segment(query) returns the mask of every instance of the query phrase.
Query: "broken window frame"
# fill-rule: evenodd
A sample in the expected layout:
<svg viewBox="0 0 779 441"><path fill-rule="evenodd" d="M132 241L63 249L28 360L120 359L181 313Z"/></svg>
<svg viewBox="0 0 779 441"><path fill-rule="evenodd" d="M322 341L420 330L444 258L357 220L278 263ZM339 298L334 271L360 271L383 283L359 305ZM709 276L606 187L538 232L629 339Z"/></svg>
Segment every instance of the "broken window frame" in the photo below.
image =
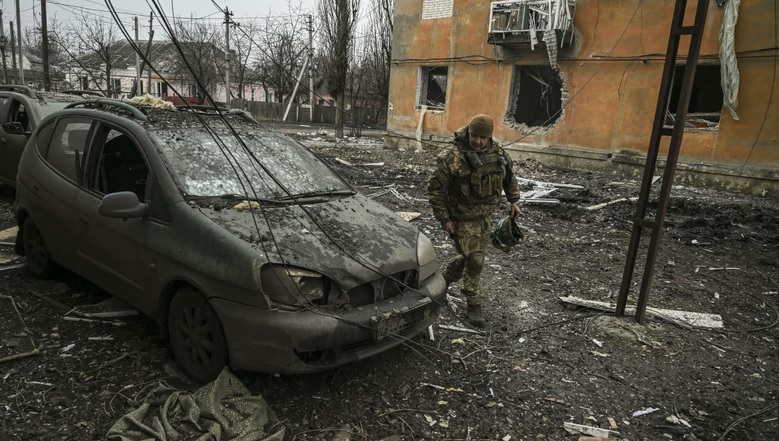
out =
<svg viewBox="0 0 779 441"><path fill-rule="evenodd" d="M150 172L149 163L137 141L120 127L104 123L98 126L91 149L90 161L86 183L90 190L101 196L114 192L127 191L135 193L140 201L147 201L147 184Z"/></svg>
<svg viewBox="0 0 779 441"><path fill-rule="evenodd" d="M420 66L418 72L416 106L416 108L425 108L435 110L445 110L446 104L448 81L448 66ZM443 92L434 97L430 96L431 92L430 88L431 82L435 81L430 74L443 76L443 89L438 81L435 82L438 90Z"/></svg>
<svg viewBox="0 0 779 441"><path fill-rule="evenodd" d="M547 65L514 65L514 77L512 81L511 100L511 105L509 109L509 116L518 124L523 124L529 127L534 127L547 128L555 125L562 115L562 111L564 106L562 101L563 85L558 72ZM550 111L545 112L548 116L544 124L531 124L532 121L519 121L517 118L517 110L520 105L527 106L527 97L521 97L523 78L523 74L541 84L550 88L555 85L546 84L542 77L551 74L555 75L555 80L560 82L560 87L556 92L559 96L559 104L551 103L549 99L545 100L547 108L551 104L556 106ZM544 105L541 101L536 106ZM549 96L548 88L546 94L541 94ZM542 69L547 72L541 72Z"/></svg>
<svg viewBox="0 0 779 441"><path fill-rule="evenodd" d="M691 101L688 107L687 116L685 123L685 131L718 131L723 107L723 93L721 87L721 66L717 64L701 64L696 67L696 74L693 80ZM682 62L674 67L674 76L672 82L672 91L667 104L664 124L664 128L672 128L675 122L676 112L678 105L678 92L681 87L685 66ZM716 67L719 73L716 83L719 91L717 95L720 104L718 112L712 108L700 109L705 105L696 103L696 97L702 94L710 94L712 86L704 84L704 80L711 83L711 71L703 72Z"/></svg>

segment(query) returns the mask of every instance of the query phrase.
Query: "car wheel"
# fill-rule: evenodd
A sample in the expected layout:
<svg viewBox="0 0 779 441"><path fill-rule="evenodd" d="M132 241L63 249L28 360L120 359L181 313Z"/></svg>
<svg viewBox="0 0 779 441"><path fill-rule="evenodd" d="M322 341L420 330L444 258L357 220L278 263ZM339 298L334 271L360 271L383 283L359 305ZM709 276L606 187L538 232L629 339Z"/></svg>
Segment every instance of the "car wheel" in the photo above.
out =
<svg viewBox="0 0 779 441"><path fill-rule="evenodd" d="M55 265L51 258L45 243L37 227L31 217L27 217L24 222L23 227L23 248L28 269L36 276L42 278L49 278L54 274Z"/></svg>
<svg viewBox="0 0 779 441"><path fill-rule="evenodd" d="M215 312L203 295L195 289L190 287L185 287L176 293L170 304L168 319L168 327L171 349L176 360L182 369L190 378L201 383L206 383L216 378L228 361L228 353L224 333L220 322Z"/></svg>

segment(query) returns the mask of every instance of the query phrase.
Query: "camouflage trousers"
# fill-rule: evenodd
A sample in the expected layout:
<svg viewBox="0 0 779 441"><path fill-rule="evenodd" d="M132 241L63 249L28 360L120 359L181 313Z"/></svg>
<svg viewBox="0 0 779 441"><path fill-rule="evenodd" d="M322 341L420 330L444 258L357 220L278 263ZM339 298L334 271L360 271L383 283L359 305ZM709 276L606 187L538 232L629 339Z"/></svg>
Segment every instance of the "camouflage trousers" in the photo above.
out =
<svg viewBox="0 0 779 441"><path fill-rule="evenodd" d="M458 255L449 262L443 272L447 285L463 278L463 285L462 292L466 297L469 305L481 305L484 294L480 286L480 277L484 266L486 250L489 242L492 225L491 218L487 217L483 219L471 221L455 221L456 231L451 235Z"/></svg>

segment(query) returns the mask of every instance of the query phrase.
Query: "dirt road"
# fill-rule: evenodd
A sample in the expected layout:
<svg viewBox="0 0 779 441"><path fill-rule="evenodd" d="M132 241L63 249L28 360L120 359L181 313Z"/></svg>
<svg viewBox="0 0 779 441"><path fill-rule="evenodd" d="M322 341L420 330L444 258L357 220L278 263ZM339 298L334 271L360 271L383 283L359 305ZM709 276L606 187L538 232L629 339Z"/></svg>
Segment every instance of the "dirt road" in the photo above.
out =
<svg viewBox="0 0 779 441"><path fill-rule="evenodd" d="M719 330L701 329L651 318L644 325L600 311L563 304L561 297L574 296L597 301L614 302L621 280L636 202L622 201L591 210L586 207L638 195L639 182L588 173L553 170L523 160L514 166L520 176L540 181L578 185L582 188L559 188L546 197L560 200L557 204L523 203L525 242L509 254L491 249L484 275L486 331L479 334L452 329L465 326L456 318L463 310L458 284L449 289L454 299L433 330L434 341L426 334L375 358L326 373L307 376L279 376L241 372L237 374L253 393L263 395L285 426L289 440L330 440L340 428L356 440L402 439L407 440L578 440L581 435L565 431L566 423L597 427L631 440L773 440L779 429L779 368L777 361L777 303L779 287L779 206L772 196L759 198L684 187L674 189L649 302L652 307L719 315L725 327ZM68 308L105 299L108 295L77 276L67 273L52 281L37 280L23 268L0 271L0 294L13 298L39 353L0 364L0 440L99 440L119 417L140 405L147 392L160 380L188 390L198 387L181 375L150 319L140 317L121 318L121 326L103 322L74 322L63 319ZM438 228L426 201L426 182L433 164L434 154L384 150L379 145L358 147L317 143L314 149L363 193L397 211L420 213L412 222L433 240L442 264L455 253L450 242ZM0 321L0 352L25 343L24 333ZM14 192L4 186L0 190L0 230L14 225L10 212Z"/></svg>

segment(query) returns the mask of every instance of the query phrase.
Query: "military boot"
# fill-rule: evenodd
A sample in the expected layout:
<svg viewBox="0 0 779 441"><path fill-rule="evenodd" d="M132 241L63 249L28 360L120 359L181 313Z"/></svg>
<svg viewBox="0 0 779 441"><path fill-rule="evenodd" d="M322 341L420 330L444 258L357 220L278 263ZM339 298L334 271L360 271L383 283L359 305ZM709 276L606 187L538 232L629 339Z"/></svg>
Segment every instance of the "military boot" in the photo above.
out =
<svg viewBox="0 0 779 441"><path fill-rule="evenodd" d="M447 293L451 284L457 281L457 279L453 279L449 277L448 277L446 273L444 273L444 278L446 285L446 289Z"/></svg>
<svg viewBox="0 0 779 441"><path fill-rule="evenodd" d="M481 305L479 304L475 305L469 304L467 306L467 314L466 316L470 323L477 327L482 328L486 326L486 321L482 313Z"/></svg>

